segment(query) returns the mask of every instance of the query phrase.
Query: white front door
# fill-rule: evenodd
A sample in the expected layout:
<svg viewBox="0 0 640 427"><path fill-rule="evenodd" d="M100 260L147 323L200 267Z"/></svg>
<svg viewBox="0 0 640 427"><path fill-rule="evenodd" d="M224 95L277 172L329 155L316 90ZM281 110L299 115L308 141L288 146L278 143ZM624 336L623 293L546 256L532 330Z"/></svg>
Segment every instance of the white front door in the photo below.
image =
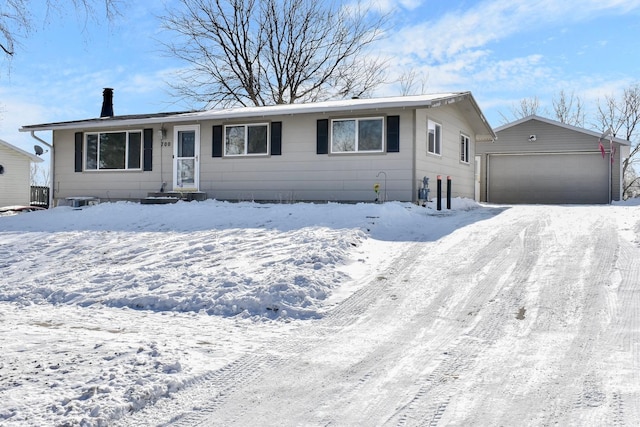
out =
<svg viewBox="0 0 640 427"><path fill-rule="evenodd" d="M199 158L200 144L199 125L190 125L188 126L174 126L174 156L173 168L174 172L173 187L174 191L199 191Z"/></svg>

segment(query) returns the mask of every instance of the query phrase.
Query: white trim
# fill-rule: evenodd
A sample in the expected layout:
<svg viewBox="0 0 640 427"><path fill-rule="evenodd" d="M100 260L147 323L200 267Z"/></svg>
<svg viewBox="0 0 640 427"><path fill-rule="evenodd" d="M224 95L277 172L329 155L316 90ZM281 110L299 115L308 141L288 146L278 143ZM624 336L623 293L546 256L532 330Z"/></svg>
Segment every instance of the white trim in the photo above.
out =
<svg viewBox="0 0 640 427"><path fill-rule="evenodd" d="M266 122L262 122L260 123L242 123L225 125L223 128L223 157L231 157L235 158L242 157L262 157L270 155L270 123ZM244 153L236 154L227 154L227 129L230 127L245 127L244 136ZM249 127L266 127L266 151L263 153L248 153L249 142L248 137Z"/></svg>
<svg viewBox="0 0 640 427"><path fill-rule="evenodd" d="M385 152L386 143L385 132L386 134L385 123L385 117L379 116L373 117L355 117L335 118L330 121L329 143L330 153L338 155L349 154L381 153ZM352 151L333 151L333 123L341 121L353 121L356 123L355 130L355 149ZM381 146L379 150L359 150L359 129L358 122L366 120L375 120L381 122Z"/></svg>
<svg viewBox="0 0 640 427"><path fill-rule="evenodd" d="M105 131L83 132L83 156L82 163L83 167L82 171L91 173L100 172L130 172L128 171L138 172L143 170L144 154L144 133L142 129L133 129L129 130L113 130ZM99 147L97 152L96 165L96 169L87 169L87 157L88 151L87 147L88 141L87 139L88 135L98 135L98 148L100 143L100 139L99 135L104 134L111 134L122 133L126 133L125 150L125 158L124 160L125 168L121 169L102 168L98 167L100 162ZM128 168L129 158L130 136L133 133L140 133L139 168Z"/></svg>
<svg viewBox="0 0 640 427"><path fill-rule="evenodd" d="M471 93L467 91L414 96L406 96L378 98L340 100L301 104L291 104L255 107L241 107L193 112L158 114L147 117L133 116L127 116L52 123L23 126L18 130L22 132L46 130L79 129L89 129L125 126L143 126L166 123L196 122L206 120L223 120L245 118L262 118L281 115L310 114L325 114L371 110L414 108L433 108L467 100L471 103L480 120L481 124L487 132L486 139L495 139L495 134L477 104Z"/></svg>
<svg viewBox="0 0 640 427"><path fill-rule="evenodd" d="M460 152L459 159L460 157L460 162L466 165L470 164L471 152L471 139L469 136L462 132L460 132L460 137L462 138L466 138L466 160L462 160L462 148L461 146L462 142L460 139L459 144Z"/></svg>
<svg viewBox="0 0 640 427"><path fill-rule="evenodd" d="M199 191L200 165L199 161L200 153L200 124L188 125L174 126L173 135L173 159L172 173L173 191ZM185 131L194 131L194 187L185 187L179 184L177 179L178 143L178 137L179 133Z"/></svg>
<svg viewBox="0 0 640 427"><path fill-rule="evenodd" d="M443 144L443 128L442 124L431 119L427 118L427 142L426 146L427 150L427 154L434 155L442 158ZM439 140L436 142L436 127L434 127L434 151L429 151L429 144L430 124L432 123L440 128L439 136ZM435 151L437 146L438 150Z"/></svg>

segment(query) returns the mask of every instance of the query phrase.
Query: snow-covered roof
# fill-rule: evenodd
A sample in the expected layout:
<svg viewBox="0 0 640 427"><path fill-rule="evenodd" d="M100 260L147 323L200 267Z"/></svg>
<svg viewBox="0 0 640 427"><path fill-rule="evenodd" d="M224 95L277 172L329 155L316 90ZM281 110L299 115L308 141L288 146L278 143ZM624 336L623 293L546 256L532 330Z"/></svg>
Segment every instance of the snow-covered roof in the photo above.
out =
<svg viewBox="0 0 640 427"><path fill-rule="evenodd" d="M491 128L470 92L453 92L413 96L403 96L379 98L363 98L328 101L300 104L287 104L268 106L238 107L197 111L117 116L23 126L19 131L40 131L84 128L114 127L129 125L149 125L172 122L189 122L205 120L220 120L240 118L277 116L278 115L317 114L347 111L378 110L396 108L433 108L466 100L470 102L486 130L488 135L495 137Z"/></svg>
<svg viewBox="0 0 640 427"><path fill-rule="evenodd" d="M555 126L574 131L598 138L609 139L609 134L607 133L603 134L599 132L594 131L578 127L536 115L531 115L501 126L495 129L496 133L529 121L534 120L549 124ZM616 137L612 137L612 141L622 145L630 146L630 141Z"/></svg>
<svg viewBox="0 0 640 427"><path fill-rule="evenodd" d="M39 157L33 154L27 152L1 139L0 140L0 145L12 150L23 156L28 157L30 161L37 162L42 162L43 160Z"/></svg>

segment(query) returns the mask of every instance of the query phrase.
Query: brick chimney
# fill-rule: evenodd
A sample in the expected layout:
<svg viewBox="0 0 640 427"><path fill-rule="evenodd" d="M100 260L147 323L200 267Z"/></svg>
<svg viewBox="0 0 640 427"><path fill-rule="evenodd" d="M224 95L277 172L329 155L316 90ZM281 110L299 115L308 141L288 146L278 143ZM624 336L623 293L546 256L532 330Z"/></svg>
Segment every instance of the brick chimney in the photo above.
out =
<svg viewBox="0 0 640 427"><path fill-rule="evenodd" d="M100 117L114 117L113 106L113 88L104 88L103 93L103 102Z"/></svg>

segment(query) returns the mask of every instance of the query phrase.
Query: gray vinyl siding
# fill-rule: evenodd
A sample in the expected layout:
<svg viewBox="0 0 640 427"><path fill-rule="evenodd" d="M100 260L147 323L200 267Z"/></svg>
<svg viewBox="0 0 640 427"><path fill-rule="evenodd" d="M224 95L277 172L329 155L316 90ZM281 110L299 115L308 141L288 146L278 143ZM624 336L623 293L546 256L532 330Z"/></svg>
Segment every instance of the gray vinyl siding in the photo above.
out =
<svg viewBox="0 0 640 427"><path fill-rule="evenodd" d="M92 171L76 172L74 163L75 155L75 132L80 130L60 130L54 131L53 140L56 153L55 157L54 196L56 200L63 199L68 197L89 196L99 197L103 201L114 200L139 199L146 196L148 192L159 191L161 184L159 161L160 142L157 136L160 128L156 127L154 131L153 156L153 171L144 172L140 170L130 171ZM140 125L130 129L140 129ZM130 130L125 127L117 130ZM97 132L93 128L90 132Z"/></svg>
<svg viewBox="0 0 640 427"><path fill-rule="evenodd" d="M424 176L430 177L433 198L437 174L452 178L454 197L474 198L475 186L474 181L475 129L481 132L489 132L471 112L469 100L430 108L395 108L334 112L330 114L314 113L291 114L250 119L182 121L179 126L198 125L200 134L199 177L199 190L207 193L208 197L223 200L290 201L337 201L346 202L375 200L374 184L380 184L380 197L387 200L416 201L418 188ZM164 181L166 191L173 190L173 154L174 122L143 127L153 129L152 171L90 171L74 172L74 134L84 129L54 130L55 160L55 198L58 200L74 196L93 196L105 200L136 200L146 197L148 193L159 191ZM384 119L384 151L375 153L316 154L316 132L318 119L353 119L379 116ZM282 122L281 155L229 157L212 157L213 126ZM442 125L442 156L427 154L427 123L428 117ZM386 116L399 116L399 152L386 153ZM460 133L470 137L469 163L460 162ZM140 125L129 127L97 129L92 128L90 132L142 129ZM161 142L160 133L161 125L165 130L165 136Z"/></svg>
<svg viewBox="0 0 640 427"><path fill-rule="evenodd" d="M502 200L502 196L491 198L489 177L493 174L495 181L495 173L489 170L491 164L488 160L488 156L499 154L557 154L560 159L567 159L571 157L563 157L574 153L600 155L597 137L574 130L535 119L532 119L495 132L498 137L495 142L478 144L476 148L477 154L481 156L481 201L495 202ZM570 186L572 182L589 181L593 179L589 174L604 175L607 179L611 172L611 196L615 200L619 200L620 194L620 181L619 168L621 151L618 146L613 165L609 173L610 164L608 155L609 145L608 141L602 141L608 153L605 159L600 158L600 162L587 162L582 168L580 162L564 163L564 171L557 170L558 174L554 182L547 184L551 193L559 194L566 189L556 188ZM583 199L585 203L593 203L592 195ZM529 135L536 135L536 141L529 141ZM496 188L493 188L493 195L496 196ZM598 191L603 191L600 184ZM610 184L606 183L606 191ZM570 203L577 203L574 199ZM593 167L598 168L596 172Z"/></svg>
<svg viewBox="0 0 640 427"><path fill-rule="evenodd" d="M263 157L211 158L211 144L203 145L202 156L201 188L212 197L223 199L306 201L371 201L375 200L374 183L379 182L384 192L384 175L376 176L383 170L387 176L387 200L411 200L411 113L404 111L384 111L371 114L363 113L356 115L348 113L328 116L304 115L272 118L272 121L282 121L282 155ZM400 153L380 153L316 154L316 121L321 118L329 119L379 116L400 115ZM211 141L211 126L202 126L201 133L203 141ZM231 124L235 122L211 123L213 124ZM234 123L247 123L246 119Z"/></svg>
<svg viewBox="0 0 640 427"><path fill-rule="evenodd" d="M428 177L432 198L436 198L436 179L439 174L443 181L442 190L444 198L446 192L446 179L450 175L452 184L452 197L463 197L473 199L475 190L474 175L475 171L474 160L476 143L474 132L459 109L455 105L432 109L422 109L416 110L416 173L415 180L418 187L424 176ZM440 156L428 153L427 146L427 122L430 119L442 125L442 147ZM469 149L470 163L465 163L460 160L460 134L464 134L470 138L470 145Z"/></svg>
<svg viewBox="0 0 640 427"><path fill-rule="evenodd" d="M4 168L4 172L0 177L0 207L16 205L30 205L30 172L31 162L29 158L7 147L0 145L0 163Z"/></svg>
<svg viewBox="0 0 640 427"><path fill-rule="evenodd" d="M412 160L413 112L408 110L349 113L324 116L314 114L274 117L269 120L209 121L200 122L200 191L206 192L210 198L229 200L308 201L373 201L376 196L372 186L380 182L382 194L386 190L387 200L412 201ZM164 181L167 191L172 190L173 176L173 125L165 123L166 139L171 146L162 146L159 136L160 125L153 128L153 171L94 171L74 172L74 135L76 130L54 131L56 153L56 199L77 196L94 196L104 200L139 199L159 190ZM316 155L316 123L319 118L385 117L389 115L400 115L400 153L327 154ZM261 123L273 121L282 121L282 156L235 157L212 157L212 126L217 125ZM386 172L386 189L384 187L384 176L380 172Z"/></svg>

